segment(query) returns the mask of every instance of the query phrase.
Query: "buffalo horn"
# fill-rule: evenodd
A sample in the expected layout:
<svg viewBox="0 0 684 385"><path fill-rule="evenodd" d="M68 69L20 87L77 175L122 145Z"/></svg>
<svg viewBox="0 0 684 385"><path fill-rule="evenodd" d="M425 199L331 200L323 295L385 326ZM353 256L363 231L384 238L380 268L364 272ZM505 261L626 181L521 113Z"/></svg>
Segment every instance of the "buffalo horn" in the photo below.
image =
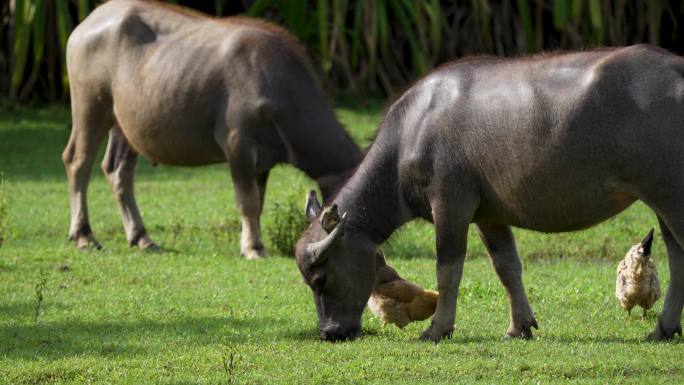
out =
<svg viewBox="0 0 684 385"><path fill-rule="evenodd" d="M327 253L324 252L338 239L344 234L344 226L347 213L344 213L341 217L339 222L335 228L323 239L317 242L310 243L306 248L306 250L309 256L310 265L314 266L323 262L327 257Z"/></svg>

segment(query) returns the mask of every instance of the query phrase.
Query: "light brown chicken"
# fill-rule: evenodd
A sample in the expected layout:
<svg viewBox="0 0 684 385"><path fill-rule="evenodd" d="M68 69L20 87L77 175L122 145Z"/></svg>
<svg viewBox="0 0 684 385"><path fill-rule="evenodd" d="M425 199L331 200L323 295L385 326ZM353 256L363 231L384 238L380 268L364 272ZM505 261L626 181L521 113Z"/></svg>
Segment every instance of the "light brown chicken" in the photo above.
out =
<svg viewBox="0 0 684 385"><path fill-rule="evenodd" d="M651 308L660 297L661 293L660 285L655 264L650 257L653 238L653 229L651 229L647 236L638 244L632 246L624 258L619 264L617 269L616 294L621 306L631 314L632 307L639 305L643 310L643 316L645 317L647 310Z"/></svg>
<svg viewBox="0 0 684 385"><path fill-rule="evenodd" d="M392 267L386 264L383 254L379 251L376 255L376 270L375 287L368 302L368 308L385 323L391 323L401 328L413 321L424 320L433 315L436 309L438 292L431 290L426 290L417 285L402 279Z"/></svg>

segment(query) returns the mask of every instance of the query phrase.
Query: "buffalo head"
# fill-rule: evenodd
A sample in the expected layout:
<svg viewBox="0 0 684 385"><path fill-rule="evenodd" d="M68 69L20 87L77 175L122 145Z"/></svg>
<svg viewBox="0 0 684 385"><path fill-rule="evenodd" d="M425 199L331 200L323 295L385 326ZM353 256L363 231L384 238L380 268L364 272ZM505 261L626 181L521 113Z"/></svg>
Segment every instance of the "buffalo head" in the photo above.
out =
<svg viewBox="0 0 684 385"><path fill-rule="evenodd" d="M298 267L306 282L312 290L319 320L319 330L322 339L332 341L355 339L360 334L361 316L366 305L373 287L375 266L375 245L357 233L347 221L347 213L339 214L337 204L324 208L320 206L315 192L311 191L307 198L305 212L310 224L296 246L296 260Z"/></svg>

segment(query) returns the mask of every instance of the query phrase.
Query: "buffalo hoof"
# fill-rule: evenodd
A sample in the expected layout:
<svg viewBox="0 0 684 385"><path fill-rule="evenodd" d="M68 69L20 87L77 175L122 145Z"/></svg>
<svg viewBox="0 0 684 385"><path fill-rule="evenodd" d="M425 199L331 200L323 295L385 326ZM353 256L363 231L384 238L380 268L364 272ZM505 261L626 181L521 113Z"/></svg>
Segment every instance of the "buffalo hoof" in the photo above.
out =
<svg viewBox="0 0 684 385"><path fill-rule="evenodd" d="M97 241L91 233L86 235L73 236L69 238L74 241L77 249L82 251L99 250L103 249L102 245Z"/></svg>
<svg viewBox="0 0 684 385"><path fill-rule="evenodd" d="M266 252L265 248L249 248L247 249L242 251L241 254L245 259L250 260L254 260L259 259L266 256Z"/></svg>
<svg viewBox="0 0 684 385"><path fill-rule="evenodd" d="M453 326L449 327L439 327L434 324L432 324L429 328L422 333L420 340L425 341L429 341L437 343L444 339L451 339L454 330Z"/></svg>
<svg viewBox="0 0 684 385"><path fill-rule="evenodd" d="M681 338L682 334L682 328L681 323L675 327L668 331L662 324L661 320L659 319L653 332L652 332L647 336L647 340L652 341L663 341L673 339L675 334L678 334Z"/></svg>
<svg viewBox="0 0 684 385"><path fill-rule="evenodd" d="M104 250L103 246L100 243L91 241L89 242L77 242L77 244L76 248L80 251L93 251L91 250L99 251Z"/></svg>
<svg viewBox="0 0 684 385"><path fill-rule="evenodd" d="M519 338L523 339L528 340L533 338L532 327L538 330L538 325L536 319L533 317L530 318L532 319L522 322L519 326L511 325L504 336L504 339Z"/></svg>
<svg viewBox="0 0 684 385"><path fill-rule="evenodd" d="M153 241L151 240L149 236L145 235L138 240L136 244L140 250L145 251L154 252L158 252L162 251L162 248Z"/></svg>

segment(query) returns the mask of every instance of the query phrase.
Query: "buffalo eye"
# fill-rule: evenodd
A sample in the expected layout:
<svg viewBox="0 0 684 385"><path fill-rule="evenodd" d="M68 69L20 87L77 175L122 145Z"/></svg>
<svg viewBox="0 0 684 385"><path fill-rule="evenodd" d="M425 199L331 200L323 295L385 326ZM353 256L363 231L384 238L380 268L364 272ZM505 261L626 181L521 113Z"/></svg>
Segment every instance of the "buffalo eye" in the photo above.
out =
<svg viewBox="0 0 684 385"><path fill-rule="evenodd" d="M320 275L315 278L312 281L311 287L318 290L322 289L325 285L327 280L327 276L325 275Z"/></svg>

